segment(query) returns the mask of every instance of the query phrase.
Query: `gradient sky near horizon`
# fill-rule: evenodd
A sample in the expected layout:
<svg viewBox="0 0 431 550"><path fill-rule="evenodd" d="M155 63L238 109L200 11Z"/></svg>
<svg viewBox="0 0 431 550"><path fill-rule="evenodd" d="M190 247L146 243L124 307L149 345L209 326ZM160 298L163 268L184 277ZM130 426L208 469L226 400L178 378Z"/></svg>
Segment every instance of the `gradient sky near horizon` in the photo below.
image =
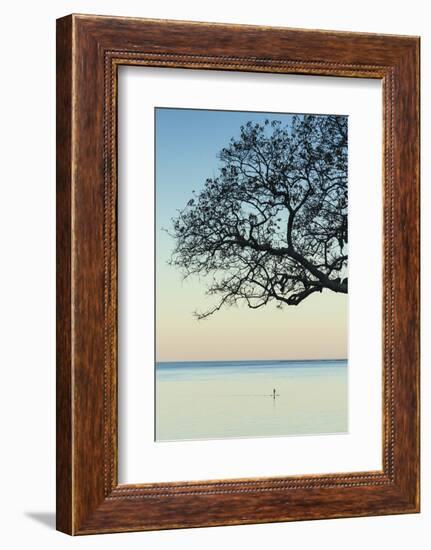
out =
<svg viewBox="0 0 431 550"><path fill-rule="evenodd" d="M156 361L264 360L269 359L326 359L347 357L347 296L326 290L308 298L297 307L276 308L274 303L255 310L243 306L224 308L207 319L198 322L192 312L205 310L216 301L215 297L208 298L205 294L206 286L204 277L183 282L180 272L167 264L174 247L174 240L163 230L171 227L172 221L192 196L193 189L197 194L203 187L206 179L217 175L219 164L217 153L228 144L231 138L239 135L240 126L248 121L279 120L288 125L292 115L288 114L160 108L155 109L156 200Z"/></svg>

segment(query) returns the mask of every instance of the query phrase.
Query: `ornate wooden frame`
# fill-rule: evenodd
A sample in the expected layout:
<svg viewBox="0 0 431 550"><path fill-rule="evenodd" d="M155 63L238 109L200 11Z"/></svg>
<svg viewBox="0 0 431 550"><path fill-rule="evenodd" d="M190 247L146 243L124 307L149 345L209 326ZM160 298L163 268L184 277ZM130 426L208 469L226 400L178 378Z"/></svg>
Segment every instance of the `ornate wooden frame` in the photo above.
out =
<svg viewBox="0 0 431 550"><path fill-rule="evenodd" d="M297 520L419 512L419 38L414 37L123 18L73 15L57 20L57 525L58 529L70 534L80 534ZM384 180L383 405L383 471L198 482L119 485L117 478L117 357L116 148L117 67L123 64L272 73L286 73L375 78L383 81L384 122Z"/></svg>

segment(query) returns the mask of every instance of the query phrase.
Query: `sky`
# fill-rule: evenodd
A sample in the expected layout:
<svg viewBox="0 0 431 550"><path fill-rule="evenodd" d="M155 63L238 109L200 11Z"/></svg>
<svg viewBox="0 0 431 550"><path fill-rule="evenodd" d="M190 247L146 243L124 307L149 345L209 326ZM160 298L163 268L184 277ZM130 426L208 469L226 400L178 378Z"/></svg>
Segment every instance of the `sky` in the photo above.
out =
<svg viewBox="0 0 431 550"><path fill-rule="evenodd" d="M240 126L248 121L278 120L288 125L291 114L156 108L155 112L156 132L155 138L156 174L156 361L264 360L273 359L326 359L347 357L347 296L326 290L312 295L296 307L276 308L274 303L253 311L244 306L225 308L206 319L198 321L192 312L205 310L218 300L214 297L205 297L206 283L202 277L184 282L178 269L167 265L175 243L165 230L172 228L172 220L191 198L193 190L198 194L207 179L217 176L219 164L217 153L228 144L231 138L239 135Z"/></svg>

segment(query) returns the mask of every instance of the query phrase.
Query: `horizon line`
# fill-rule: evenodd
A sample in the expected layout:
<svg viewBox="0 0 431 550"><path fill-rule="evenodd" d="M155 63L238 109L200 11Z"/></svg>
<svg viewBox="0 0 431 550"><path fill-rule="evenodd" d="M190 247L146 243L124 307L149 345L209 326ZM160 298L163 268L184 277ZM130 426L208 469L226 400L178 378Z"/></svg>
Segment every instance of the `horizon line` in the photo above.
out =
<svg viewBox="0 0 431 550"><path fill-rule="evenodd" d="M347 358L327 358L311 359L313 358L305 359L221 359L199 360L180 360L158 361L156 359L155 363L199 363L222 362L281 362L299 362L322 361L346 361L349 359Z"/></svg>

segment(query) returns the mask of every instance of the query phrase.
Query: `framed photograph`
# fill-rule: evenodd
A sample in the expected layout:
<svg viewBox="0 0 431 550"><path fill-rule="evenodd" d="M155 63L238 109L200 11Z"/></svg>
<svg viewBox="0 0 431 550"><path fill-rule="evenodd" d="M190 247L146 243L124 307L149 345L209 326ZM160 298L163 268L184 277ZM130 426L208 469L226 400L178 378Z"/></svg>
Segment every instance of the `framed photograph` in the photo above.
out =
<svg viewBox="0 0 431 550"><path fill-rule="evenodd" d="M57 529L71 535L99 533L419 512L419 37L76 15L57 20Z"/></svg>

